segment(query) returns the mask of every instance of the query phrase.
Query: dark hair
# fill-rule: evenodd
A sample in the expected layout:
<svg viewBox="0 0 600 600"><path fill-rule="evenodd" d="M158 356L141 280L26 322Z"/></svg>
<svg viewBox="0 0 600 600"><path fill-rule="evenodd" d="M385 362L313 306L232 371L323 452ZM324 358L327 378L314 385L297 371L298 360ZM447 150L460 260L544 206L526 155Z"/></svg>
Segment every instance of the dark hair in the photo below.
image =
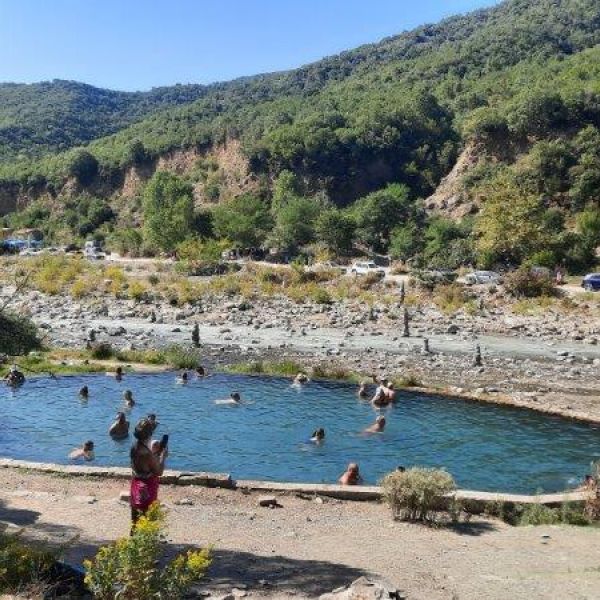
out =
<svg viewBox="0 0 600 600"><path fill-rule="evenodd" d="M142 418L137 424L134 430L134 436L138 441L142 441L146 440L150 438L153 432L153 426L147 418Z"/></svg>
<svg viewBox="0 0 600 600"><path fill-rule="evenodd" d="M230 397L236 401L241 399L239 392L235 391L230 394Z"/></svg>
<svg viewBox="0 0 600 600"><path fill-rule="evenodd" d="M85 442L83 446L84 449L90 450L94 448L94 442L91 440L89 440Z"/></svg>

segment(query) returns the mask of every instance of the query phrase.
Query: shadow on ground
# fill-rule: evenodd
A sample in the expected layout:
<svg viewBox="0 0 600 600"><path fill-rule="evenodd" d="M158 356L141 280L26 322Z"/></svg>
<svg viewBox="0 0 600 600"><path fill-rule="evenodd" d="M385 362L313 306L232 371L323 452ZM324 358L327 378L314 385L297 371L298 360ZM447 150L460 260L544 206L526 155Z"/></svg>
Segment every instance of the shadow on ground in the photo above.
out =
<svg viewBox="0 0 600 600"><path fill-rule="evenodd" d="M474 522L466 522L451 524L447 526L448 529L460 535L470 536L474 537L483 535L483 534L495 532L499 529L493 522L485 521L478 521Z"/></svg>
<svg viewBox="0 0 600 600"><path fill-rule="evenodd" d="M307 596L318 596L341 586L346 585L363 575L370 575L367 571L342 564L325 561L295 559L278 555L268 556L261 556L241 551L214 549L213 554L213 564L204 585L208 587L222 587L229 590L240 585L247 585L252 588L262 588L264 593L277 591L282 593L298 591Z"/></svg>

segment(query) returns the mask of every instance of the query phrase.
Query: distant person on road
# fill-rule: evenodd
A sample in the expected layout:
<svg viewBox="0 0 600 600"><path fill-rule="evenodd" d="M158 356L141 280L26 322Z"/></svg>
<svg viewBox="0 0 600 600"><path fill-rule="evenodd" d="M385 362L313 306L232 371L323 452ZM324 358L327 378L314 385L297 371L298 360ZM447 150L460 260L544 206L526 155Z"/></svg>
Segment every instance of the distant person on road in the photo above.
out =
<svg viewBox="0 0 600 600"><path fill-rule="evenodd" d="M126 419L125 413L121 412L117 412L116 419L109 429L109 435L114 439L123 439L129 436L129 423Z"/></svg>
<svg viewBox="0 0 600 600"><path fill-rule="evenodd" d="M130 454L132 473L132 478L130 488L130 500L132 524L137 523L139 517L146 513L151 504L158 500L159 478L163 474L168 453L168 448L158 445L156 455L151 449L152 424L146 419L142 419L137 424L134 431L135 442L131 449Z"/></svg>
<svg viewBox="0 0 600 600"><path fill-rule="evenodd" d="M323 442L325 438L325 430L322 428L318 428L320 429L315 430L312 435L309 441L319 444Z"/></svg>
<svg viewBox="0 0 600 600"><path fill-rule="evenodd" d="M342 485L357 485L363 482L359 472L359 467L357 463L350 463L345 471L339 479L339 483Z"/></svg>
<svg viewBox="0 0 600 600"><path fill-rule="evenodd" d="M385 417L383 415L379 415L376 420L374 424L366 428L363 433L370 434L375 433L379 433L383 432L385 427L386 421Z"/></svg>
<svg viewBox="0 0 600 600"><path fill-rule="evenodd" d="M69 458L74 460L81 459L88 461L92 461L95 457L94 448L94 442L88 439L81 448L76 448L69 454Z"/></svg>
<svg viewBox="0 0 600 600"><path fill-rule="evenodd" d="M125 390L123 394L123 398L125 403L128 408L132 408L135 404L135 402L133 396L132 391L128 389L129 390Z"/></svg>

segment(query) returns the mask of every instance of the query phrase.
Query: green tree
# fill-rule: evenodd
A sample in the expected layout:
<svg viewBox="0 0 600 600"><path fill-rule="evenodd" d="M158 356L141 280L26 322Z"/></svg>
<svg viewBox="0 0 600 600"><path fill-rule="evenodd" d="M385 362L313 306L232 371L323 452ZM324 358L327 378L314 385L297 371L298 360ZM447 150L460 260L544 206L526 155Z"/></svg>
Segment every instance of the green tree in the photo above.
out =
<svg viewBox="0 0 600 600"><path fill-rule="evenodd" d="M295 198L289 200L285 205L280 208L276 215L275 226L271 236L271 240L273 244L283 249L294 251L299 247L314 241L315 235L315 223L320 210L320 205L313 200L308 198Z"/></svg>
<svg viewBox="0 0 600 600"><path fill-rule="evenodd" d="M593 247L600 245L600 210L595 208L590 208L579 214L577 218L577 228L582 237L583 242Z"/></svg>
<svg viewBox="0 0 600 600"><path fill-rule="evenodd" d="M390 238L389 252L392 258L405 261L413 257L419 253L422 247L421 235L415 222L410 221L404 225L399 225L392 230Z"/></svg>
<svg viewBox="0 0 600 600"><path fill-rule="evenodd" d="M317 240L323 243L325 247L336 255L348 255L352 249L352 243L356 225L353 219L348 213L336 208L331 208L323 211L318 217L315 224L315 231Z"/></svg>
<svg viewBox="0 0 600 600"><path fill-rule="evenodd" d="M193 203L192 186L174 174L162 171L157 171L148 183L144 192L143 208L144 216L144 239L150 246L163 251L171 251L190 234L193 221Z"/></svg>
<svg viewBox="0 0 600 600"><path fill-rule="evenodd" d="M360 199L354 205L353 212L357 227L356 235L359 241L376 251L386 251L388 247L392 230L397 226L409 220L414 216L415 210L414 202L410 199L408 187L400 184L390 184L385 188Z"/></svg>
<svg viewBox="0 0 600 600"><path fill-rule="evenodd" d="M273 190L272 207L274 212L276 213L289 201L299 197L299 183L295 174L288 170L282 170L273 183Z"/></svg>
<svg viewBox="0 0 600 600"><path fill-rule="evenodd" d="M71 154L67 167L69 175L76 178L81 185L86 186L90 184L98 174L99 164L96 158L89 151L83 150L77 150Z"/></svg>
<svg viewBox="0 0 600 600"><path fill-rule="evenodd" d="M213 226L216 237L227 238L235 245L244 248L261 246L264 242L273 225L273 219L265 203L259 198L250 194L244 194L219 205L213 209Z"/></svg>
<svg viewBox="0 0 600 600"><path fill-rule="evenodd" d="M545 248L550 241L544 218L544 209L538 196L527 190L522 190L509 176L500 176L490 183L482 211L476 224L477 239L476 247L486 263L503 262L517 265L536 252Z"/></svg>

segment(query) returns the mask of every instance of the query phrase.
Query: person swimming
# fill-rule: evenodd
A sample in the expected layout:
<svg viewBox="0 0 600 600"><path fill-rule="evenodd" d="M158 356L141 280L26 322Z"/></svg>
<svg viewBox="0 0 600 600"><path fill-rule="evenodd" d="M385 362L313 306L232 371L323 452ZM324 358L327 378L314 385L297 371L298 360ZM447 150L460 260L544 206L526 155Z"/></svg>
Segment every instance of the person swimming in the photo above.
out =
<svg viewBox="0 0 600 600"><path fill-rule="evenodd" d="M322 428L318 428L320 429L315 430L312 435L310 439L311 442L319 444L323 442L325 438L325 430Z"/></svg>
<svg viewBox="0 0 600 600"><path fill-rule="evenodd" d="M357 463L350 463L345 471L339 479L339 483L342 485L358 485L363 481L359 471L359 467Z"/></svg>
<svg viewBox="0 0 600 600"><path fill-rule="evenodd" d="M133 396L132 391L128 389L129 390L125 390L123 394L123 398L125 403L128 408L132 408L135 404L135 402Z"/></svg>
<svg viewBox="0 0 600 600"><path fill-rule="evenodd" d="M189 379L189 375L187 371L184 370L176 379L177 383L187 383Z"/></svg>
<svg viewBox="0 0 600 600"><path fill-rule="evenodd" d="M363 381L359 384L359 388L357 392L358 397L362 399L367 398L368 396L367 382Z"/></svg>
<svg viewBox="0 0 600 600"><path fill-rule="evenodd" d="M147 415L147 420L152 430L153 434L159 424L157 420L156 414L152 413Z"/></svg>
<svg viewBox="0 0 600 600"><path fill-rule="evenodd" d="M118 412L115 421L109 429L109 435L114 439L123 439L129 436L129 421L126 420L125 413L121 412Z"/></svg>
<svg viewBox="0 0 600 600"><path fill-rule="evenodd" d="M123 378L123 370L121 366L118 366L115 371L115 375L114 376L117 381L121 381Z"/></svg>
<svg viewBox="0 0 600 600"><path fill-rule="evenodd" d="M307 384L310 380L306 374L302 372L299 372L295 377L293 383L296 385L303 385Z"/></svg>
<svg viewBox="0 0 600 600"><path fill-rule="evenodd" d="M375 433L379 433L383 432L386 424L386 420L383 415L379 415L376 420L374 424L366 428L363 432L367 434Z"/></svg>
<svg viewBox="0 0 600 600"><path fill-rule="evenodd" d="M200 365L196 367L195 372L197 378L202 378L207 376L208 375L207 370L202 366Z"/></svg>
<svg viewBox="0 0 600 600"><path fill-rule="evenodd" d="M89 397L89 389L87 385L85 385L81 387L79 391L79 395L82 399L87 400Z"/></svg>
<svg viewBox="0 0 600 600"><path fill-rule="evenodd" d="M226 405L238 405L242 404L241 396L239 392L235 391L231 393L229 398L215 401L215 404Z"/></svg>
<svg viewBox="0 0 600 600"><path fill-rule="evenodd" d="M6 385L13 387L21 386L25 381L25 377L23 373L19 371L17 366L15 363L4 378Z"/></svg>
<svg viewBox="0 0 600 600"><path fill-rule="evenodd" d="M91 461L95 458L94 447L94 441L89 440L84 443L82 447L74 449L69 455L69 458L75 460L79 459L83 459L87 461Z"/></svg>

